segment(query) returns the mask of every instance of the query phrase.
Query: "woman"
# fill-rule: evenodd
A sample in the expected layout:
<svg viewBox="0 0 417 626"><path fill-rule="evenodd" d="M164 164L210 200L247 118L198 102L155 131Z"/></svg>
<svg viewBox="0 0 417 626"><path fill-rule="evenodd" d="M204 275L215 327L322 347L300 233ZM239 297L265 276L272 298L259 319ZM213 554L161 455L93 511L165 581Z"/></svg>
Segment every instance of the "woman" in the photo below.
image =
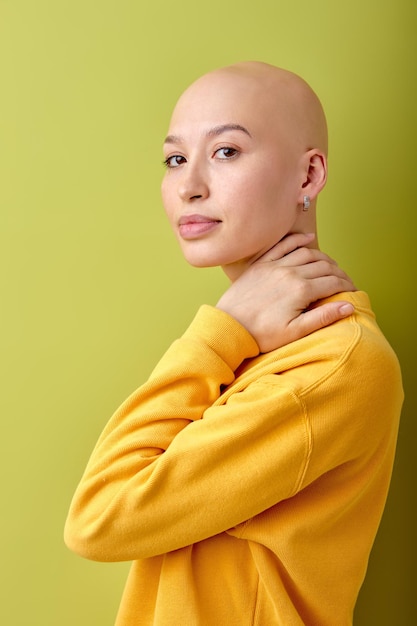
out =
<svg viewBox="0 0 417 626"><path fill-rule="evenodd" d="M87 558L105 561L133 560L116 625L275 626L346 626L352 623L353 610L386 498L391 473L402 398L401 378L397 360L376 324L366 293L356 291L349 278L317 247L316 200L327 179L327 128L321 105L309 86L296 75L263 63L243 63L206 74L187 89L176 105L164 147L166 171L162 186L163 203L186 260L197 267L220 265L232 282L215 307L203 305L183 336L170 347L146 383L128 398L104 428L71 504L65 535L68 546Z"/></svg>

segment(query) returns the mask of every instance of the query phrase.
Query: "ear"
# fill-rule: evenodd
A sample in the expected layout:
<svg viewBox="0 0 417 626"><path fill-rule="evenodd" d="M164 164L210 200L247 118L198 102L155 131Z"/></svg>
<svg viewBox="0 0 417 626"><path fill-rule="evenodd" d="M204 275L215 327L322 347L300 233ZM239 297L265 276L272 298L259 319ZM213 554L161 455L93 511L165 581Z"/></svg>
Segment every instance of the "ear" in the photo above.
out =
<svg viewBox="0 0 417 626"><path fill-rule="evenodd" d="M312 149L305 153L303 159L304 180L301 186L299 202L302 203L304 195L308 195L312 200L318 195L325 185L327 180L327 159L324 153L317 149Z"/></svg>

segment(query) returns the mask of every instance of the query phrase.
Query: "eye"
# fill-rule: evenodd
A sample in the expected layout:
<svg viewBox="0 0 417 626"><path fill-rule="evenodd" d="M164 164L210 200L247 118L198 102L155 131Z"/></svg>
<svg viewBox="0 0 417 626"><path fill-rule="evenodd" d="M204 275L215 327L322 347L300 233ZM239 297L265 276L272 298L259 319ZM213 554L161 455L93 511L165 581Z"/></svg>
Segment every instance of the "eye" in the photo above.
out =
<svg viewBox="0 0 417 626"><path fill-rule="evenodd" d="M174 168L178 167L184 163L186 162L186 158L181 155L172 155L163 161L163 164L168 168Z"/></svg>
<svg viewBox="0 0 417 626"><path fill-rule="evenodd" d="M234 148L225 146L220 148L215 151L214 156L219 159L224 160L230 159L238 155L238 150Z"/></svg>

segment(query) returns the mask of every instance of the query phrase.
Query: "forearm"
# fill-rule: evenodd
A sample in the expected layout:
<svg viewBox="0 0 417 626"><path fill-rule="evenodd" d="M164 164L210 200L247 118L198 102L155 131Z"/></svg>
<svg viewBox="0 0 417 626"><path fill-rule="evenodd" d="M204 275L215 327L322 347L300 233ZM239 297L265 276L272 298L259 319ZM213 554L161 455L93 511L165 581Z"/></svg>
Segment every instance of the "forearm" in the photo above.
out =
<svg viewBox="0 0 417 626"><path fill-rule="evenodd" d="M210 307L203 307L182 338L172 345L153 372L148 382L128 398L112 418L104 430L94 450L73 500L66 526L66 541L71 548L87 557L100 560L120 560L131 558L131 533L146 534L145 528L152 522L156 527L161 516L159 499L153 488L154 480L163 482L163 492L170 502L165 502L166 510L175 509L176 493L166 488L169 481L169 463L160 465L166 451L177 435L191 423L202 418L205 410L217 400L223 387L234 381L234 371L243 359L255 355L258 350L256 343L245 330L227 315Z"/></svg>
<svg viewBox="0 0 417 626"><path fill-rule="evenodd" d="M311 420L307 418L305 404L294 391L304 378L305 367L298 348L283 351L284 359L277 352L270 360L271 368L266 371L255 364L233 385L235 372L243 360L257 355L260 349L249 333L229 315L206 306L197 316L182 338L173 344L145 384L126 401L109 422L98 442L74 497L66 527L66 540L70 548L88 558L105 561L130 560L162 554L200 541L234 527L293 495L300 488L311 453ZM319 398L314 404L316 411L323 411L319 388L315 374L309 387ZM337 327L324 335L333 347L341 342ZM316 345L312 337L307 353ZM337 376L337 385L343 384L344 377ZM279 375L281 368L294 372ZM322 471L321 466L316 468L315 477ZM331 357L322 366L330 367ZM318 373L320 381L329 378Z"/></svg>

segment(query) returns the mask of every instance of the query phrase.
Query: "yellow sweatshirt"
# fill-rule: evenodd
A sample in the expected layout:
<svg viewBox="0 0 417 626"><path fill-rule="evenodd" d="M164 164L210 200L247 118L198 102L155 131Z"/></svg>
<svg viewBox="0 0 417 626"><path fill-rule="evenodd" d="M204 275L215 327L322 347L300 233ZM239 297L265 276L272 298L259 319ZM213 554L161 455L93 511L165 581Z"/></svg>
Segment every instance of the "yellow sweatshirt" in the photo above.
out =
<svg viewBox="0 0 417 626"><path fill-rule="evenodd" d="M332 298L352 301L356 314L275 351L261 355L252 336L229 315L204 304L185 333L168 350L146 383L128 398L111 419L97 443L71 505L65 531L67 546L87 558L102 561L134 560L116 621L117 626L350 626L354 604L367 567L367 561L383 510L390 479L403 394L398 360L375 322L366 293L356 292Z"/></svg>

